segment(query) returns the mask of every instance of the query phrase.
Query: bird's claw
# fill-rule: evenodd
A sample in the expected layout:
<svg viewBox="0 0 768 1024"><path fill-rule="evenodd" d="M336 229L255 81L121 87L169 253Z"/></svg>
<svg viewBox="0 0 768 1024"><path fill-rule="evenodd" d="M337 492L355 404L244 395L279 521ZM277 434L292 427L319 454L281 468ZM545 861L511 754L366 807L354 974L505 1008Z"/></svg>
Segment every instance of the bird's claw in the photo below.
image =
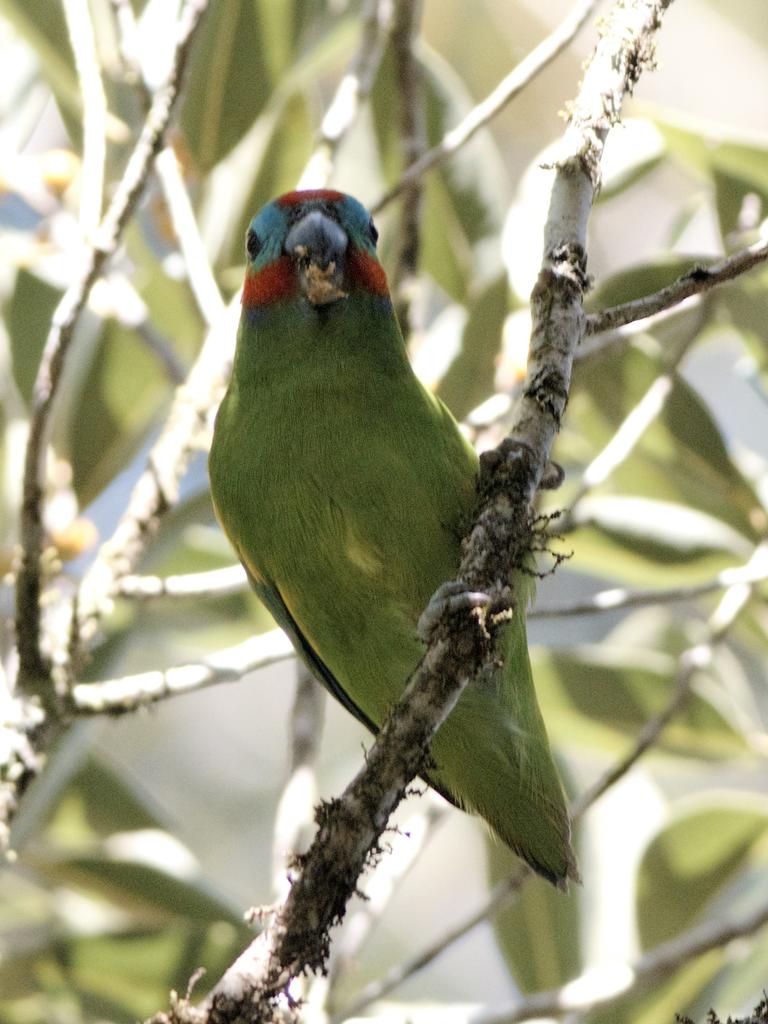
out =
<svg viewBox="0 0 768 1024"><path fill-rule="evenodd" d="M456 580L451 580L441 585L432 597L417 623L417 632L420 639L425 643L429 642L436 627L446 612L456 612L487 607L491 602L491 597L483 592L468 590L463 582Z"/></svg>
<svg viewBox="0 0 768 1024"><path fill-rule="evenodd" d="M546 465L539 484L540 490L557 490L562 484L565 477L565 472L562 466L553 460L549 460Z"/></svg>

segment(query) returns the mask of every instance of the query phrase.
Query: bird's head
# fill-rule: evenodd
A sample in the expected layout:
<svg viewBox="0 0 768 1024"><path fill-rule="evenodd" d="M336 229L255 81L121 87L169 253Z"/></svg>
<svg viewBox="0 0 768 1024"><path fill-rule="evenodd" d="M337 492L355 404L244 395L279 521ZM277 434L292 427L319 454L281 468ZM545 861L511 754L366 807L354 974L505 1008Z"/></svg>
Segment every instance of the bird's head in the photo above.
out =
<svg viewBox="0 0 768 1024"><path fill-rule="evenodd" d="M377 232L370 215L358 201L350 196L333 190L318 189L290 192L268 203L252 220L246 236L247 267L243 293L243 305L249 311L257 312L275 303L299 299L321 310L360 291L388 298L387 278L376 254Z"/></svg>

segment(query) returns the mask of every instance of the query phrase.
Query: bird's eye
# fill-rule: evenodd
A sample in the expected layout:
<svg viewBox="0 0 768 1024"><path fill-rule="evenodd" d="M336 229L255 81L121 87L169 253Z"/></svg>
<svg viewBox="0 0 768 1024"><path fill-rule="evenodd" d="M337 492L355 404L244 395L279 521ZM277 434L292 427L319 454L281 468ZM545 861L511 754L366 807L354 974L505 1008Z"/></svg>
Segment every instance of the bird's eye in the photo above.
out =
<svg viewBox="0 0 768 1024"><path fill-rule="evenodd" d="M262 245L261 241L253 230L249 229L246 239L246 249L249 260L253 261L258 255L261 249Z"/></svg>
<svg viewBox="0 0 768 1024"><path fill-rule="evenodd" d="M379 237L379 233L372 219L370 219L368 226L369 235L375 247Z"/></svg>

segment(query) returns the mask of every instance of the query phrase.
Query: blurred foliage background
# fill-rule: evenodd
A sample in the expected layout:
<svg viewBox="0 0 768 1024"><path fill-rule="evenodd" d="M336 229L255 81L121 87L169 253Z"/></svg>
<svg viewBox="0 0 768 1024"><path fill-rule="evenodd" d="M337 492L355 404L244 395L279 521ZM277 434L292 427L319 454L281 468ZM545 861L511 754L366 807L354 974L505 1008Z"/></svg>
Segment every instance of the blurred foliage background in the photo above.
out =
<svg viewBox="0 0 768 1024"><path fill-rule="evenodd" d="M273 823L285 778L295 667L291 662L135 714L74 724L25 800L12 835L17 858L0 875L0 1019L13 1024L132 1021L160 1009L202 963L211 983L248 939L242 909L272 899ZM601 968L610 971L704 921L716 921L768 901L768 615L765 586L757 585L707 664L694 674L689 698L653 747L579 822L577 841L584 884L565 896L529 880L516 903L471 930L387 996L391 1020L466 1020L478 1005L493 1006ZM578 361L566 420L554 454L566 471L566 483L545 504L570 510L561 524L570 558L539 587L539 610L581 601L606 588L693 588L750 559L766 536L768 492L768 269L762 268L621 337ZM625 123L610 135L589 249L593 310L654 291L697 262L720 257L754 242L768 206L768 26L764 0L673 4L659 37L657 71L643 77ZM542 168L595 37L593 24L446 166L425 176L418 277L409 286L412 355L418 369L484 445L495 441L524 366L528 296L538 270L550 175ZM114 526L205 331L164 200L154 178L79 326L55 420L45 522L63 568L57 586L70 592ZM246 223L263 202L295 185L312 151L318 125L359 43L362 10L351 0L219 0L211 5L194 48L172 137L210 265L226 300L240 287ZM13 562L29 396L52 313L75 270L81 241L83 102L63 9L53 0L0 0L0 312L0 559L7 573ZM668 705L690 650L711 639L722 588L677 601L531 621L535 674L545 717L572 795L582 792L632 745L646 722ZM466 918L513 865L477 822L428 796L405 801L397 820L424 849L370 913L362 943L334 973L326 1003L339 1020L368 984ZM416 53L424 74L427 135L433 145L570 11L565 0L426 0ZM85 678L100 679L188 662L273 626L254 597L241 592L191 600L120 601L100 636ZM672 1021L676 1010L700 1019L711 1005L736 1015L755 1005L768 979L768 943L761 934L681 964L671 977L572 1019L588 1024ZM393 56L386 49L368 102L339 148L331 183L371 204L396 180L403 167ZM234 558L213 519L201 451L140 570L162 576L228 566ZM121 0L89 0L107 105L106 195L125 165L143 117L142 93L119 45ZM367 735L342 709L328 703L315 781L324 798L339 792L359 764ZM150 87L162 77L179 8L173 0L130 0L137 22L134 54ZM397 251L397 202L378 215L383 262L391 272ZM4 662L11 670L12 631L3 625ZM2 589L3 620L12 618L11 584Z"/></svg>

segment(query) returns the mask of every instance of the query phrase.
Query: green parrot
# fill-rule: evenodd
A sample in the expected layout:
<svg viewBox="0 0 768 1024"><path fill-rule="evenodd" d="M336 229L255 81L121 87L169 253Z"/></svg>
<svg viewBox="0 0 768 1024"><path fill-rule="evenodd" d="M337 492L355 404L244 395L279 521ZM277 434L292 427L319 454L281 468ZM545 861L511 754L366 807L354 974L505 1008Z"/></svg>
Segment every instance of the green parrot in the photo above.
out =
<svg viewBox="0 0 768 1024"><path fill-rule="evenodd" d="M246 239L247 265L233 375L217 416L208 468L215 511L259 596L318 679L362 723L376 733L425 651L416 623L435 590L458 571L461 539L474 510L479 459L443 403L423 386L412 371L376 249L377 231L367 210L351 196L325 189L290 192L267 204L252 221ZM427 781L453 804L480 815L503 841L541 875L561 886L577 875L564 796L536 699L527 649L525 613L533 582L522 572L512 582L517 607L502 636L503 660L469 685L433 741Z"/></svg>

